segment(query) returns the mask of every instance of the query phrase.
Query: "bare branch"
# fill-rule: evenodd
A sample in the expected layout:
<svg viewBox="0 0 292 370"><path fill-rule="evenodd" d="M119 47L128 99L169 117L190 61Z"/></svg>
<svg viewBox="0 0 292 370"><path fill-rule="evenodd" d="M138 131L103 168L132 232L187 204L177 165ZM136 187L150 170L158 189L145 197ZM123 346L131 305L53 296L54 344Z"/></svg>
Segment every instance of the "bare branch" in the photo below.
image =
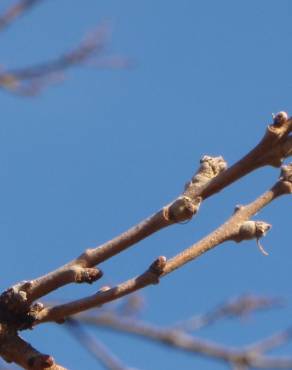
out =
<svg viewBox="0 0 292 370"><path fill-rule="evenodd" d="M292 164L283 167L280 179L272 188L249 205L236 208L234 215L220 227L203 239L168 261L163 257L159 257L144 273L113 288L102 290L91 296L65 304L52 307L44 307L40 304L30 305L34 300L70 282L93 282L101 276L101 271L94 267L97 263L102 262L143 238L164 227L191 217L198 210L201 200L222 187L222 162L222 158L216 158L204 157L200 169L187 186L183 195L148 219L112 241L98 248L88 250L79 257L63 267L34 281L22 282L9 289L0 296L0 302L2 319L10 326L20 329L25 329L44 322L53 321L60 322L72 315L106 303L115 300L152 284L157 284L160 278L180 267L211 249L228 240L233 240L237 242L253 238L258 239L265 234L270 225L257 221L251 221L250 218L265 206L281 195L292 193ZM291 130L292 124L292 119L287 120L280 119L280 114L275 117L274 124L268 128L267 134L259 145L263 151L253 150L262 157L252 159L252 154L240 161L226 177L226 186L233 181L246 173L249 160L251 163L249 169L257 168L254 163L278 165L283 157L291 153L292 140L288 134ZM264 368L270 368L271 361L256 355L256 360L252 359L253 367ZM246 353L244 358L236 352L232 358L232 362L241 365L246 363ZM278 368L287 368L291 365L290 358L286 362L276 359L275 363L280 364ZM226 356L225 349L215 347L215 352L222 353L218 357ZM212 190L207 191L210 185ZM228 174L228 170L223 172Z"/></svg>
<svg viewBox="0 0 292 370"><path fill-rule="evenodd" d="M48 274L31 281L31 286L29 290L26 289L28 302L32 302L37 299L65 285L76 281L75 276L72 270L85 268L89 269L119 253L137 243L141 240L162 229L175 223L190 219L198 210L201 200L212 195L248 173L261 166L268 165L279 165L283 159L292 154L292 137L288 136L292 128L292 118L285 120L281 118L285 113L280 112L274 119L274 123L268 126L267 133L259 144L246 156L230 168L225 170L225 163L221 157L213 158L204 156L201 161L201 166L191 182L187 184L184 193L171 203L158 212L127 231L108 242L98 247L87 250L76 259ZM170 264L167 269L171 268ZM171 263L173 268L173 260Z"/></svg>
<svg viewBox="0 0 292 370"><path fill-rule="evenodd" d="M165 257L161 257L156 260L144 274L120 284L104 292L100 292L92 296L65 304L53 307L48 307L35 313L35 324L50 321L60 321L67 317L94 307L117 299L152 284L158 283L160 277L165 276L188 262L197 258L206 252L229 240L234 240L238 242L244 240L259 237L259 230L255 227L252 234L246 234L246 229L241 226L252 216L273 200L282 195L292 193L292 164L287 166L283 166L280 179L272 188L253 202L248 205L237 208L233 216L220 227L203 239L174 257L167 261Z"/></svg>
<svg viewBox="0 0 292 370"><path fill-rule="evenodd" d="M168 261L164 270L163 275L167 274L182 266L186 263L197 258L203 254L224 242L229 240L233 240L237 242L253 238L258 239L261 233L263 236L267 226L262 227L262 223L255 222L256 226L247 232L246 223L250 218L276 198L282 195L292 193L292 179L291 175L292 171L292 163L288 166L283 166L282 175L280 181L275 184L272 188L250 204L236 209L234 215L226 222L206 237L200 241L169 260ZM287 172L286 176L283 172Z"/></svg>
<svg viewBox="0 0 292 370"><path fill-rule="evenodd" d="M115 287L104 290L104 289L91 296L65 304L52 307L46 307L35 313L35 320L34 325L44 322L53 321L61 322L68 317L72 315L117 299L143 288L149 285L158 283L166 264L166 258L163 256L158 257L144 273L139 276L120 284Z"/></svg>

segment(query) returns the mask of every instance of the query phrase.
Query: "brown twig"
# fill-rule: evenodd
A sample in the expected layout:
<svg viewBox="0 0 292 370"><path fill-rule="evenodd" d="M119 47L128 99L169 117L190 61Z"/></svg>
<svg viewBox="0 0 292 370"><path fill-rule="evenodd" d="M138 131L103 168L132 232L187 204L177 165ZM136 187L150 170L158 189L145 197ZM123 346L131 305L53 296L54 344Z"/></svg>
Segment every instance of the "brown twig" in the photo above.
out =
<svg viewBox="0 0 292 370"><path fill-rule="evenodd" d="M269 225L262 222L253 222L261 227L250 228L246 229L246 223L250 218L273 200L282 195L292 193L292 164L282 167L280 180L268 191L253 202L248 205L237 208L233 216L220 227L203 239L174 257L167 261L165 257L161 257L156 260L144 274L120 284L104 292L99 292L91 296L65 304L42 309L35 314L35 324L50 321L60 321L67 317L94 307L117 299L147 286L158 282L160 277L165 276L188 262L197 258L201 255L221 244L226 241L231 240L240 241L253 238L258 239L259 235L263 235L265 228L263 225Z"/></svg>
<svg viewBox="0 0 292 370"><path fill-rule="evenodd" d="M191 218L198 210L201 200L212 195L253 170L264 165L278 166L285 157L292 155L292 137L288 135L292 129L292 118L287 119L286 113L280 112L274 119L274 123L268 127L266 134L259 144L246 156L229 169L225 169L226 165L222 157L213 158L205 156L201 161L201 166L190 182L186 186L185 191L174 201L155 214L108 242L98 247L87 250L76 259L48 274L31 281L29 290L20 286L19 290L25 291L29 303L65 285L76 281L76 271L80 272L84 269L90 270L96 265L101 263L137 243L143 239L160 230L175 223L184 221ZM244 218L248 219L247 210L237 214L236 221L240 222L239 215L245 214ZM168 265L166 271L174 268L173 259ZM270 193L263 197L274 196Z"/></svg>
<svg viewBox="0 0 292 370"><path fill-rule="evenodd" d="M258 240L259 237L263 236L270 227L270 225L259 221L249 221L250 218L276 198L282 195L292 193L292 164L282 167L282 170L280 180L269 190L249 205L237 207L232 217L216 230L200 241L169 260L166 265L163 274L166 275L190 261L193 260L222 243L229 240L233 240L237 242L254 238ZM254 227L250 228L250 223L253 223Z"/></svg>
<svg viewBox="0 0 292 370"><path fill-rule="evenodd" d="M268 357L263 355L263 351L257 351L256 348L250 347L240 349L232 348L221 345L192 336L181 330L170 328L162 328L132 318L123 318L112 313L105 313L94 315L83 314L75 317L83 323L135 335L152 341L159 342L165 345L181 350L197 354L206 357L222 361L234 365L243 365L254 368L265 369L279 369L283 368L292 369L292 358L287 359L283 358Z"/></svg>
<svg viewBox="0 0 292 370"><path fill-rule="evenodd" d="M34 348L28 343L18 336L16 332L10 327L5 325L1 325L0 332L0 354L3 359L8 362L13 362L25 369L34 370L40 370L44 369L51 370L67 370L61 366L56 364L52 356L46 355L41 353Z"/></svg>
<svg viewBox="0 0 292 370"><path fill-rule="evenodd" d="M77 282L77 276L91 274L95 276L101 277L101 272L97 273L95 265L106 260L155 232L175 222L165 217L163 209L157 213L111 241L99 247L93 249L89 249L76 259L56 270L35 280L18 285L16 289L25 292L27 298L27 302L31 302L69 283ZM210 179L210 171L215 177L221 170L224 162L221 157L217 158L204 157L202 161L201 166L194 178L206 179ZM197 200L192 201L179 197L176 202L177 206L172 209L172 211L180 212L183 217L192 210L193 213L198 204ZM180 211L181 202L187 202L189 206ZM92 282L85 279L80 279L80 282ZM212 166L212 170L209 169Z"/></svg>
<svg viewBox="0 0 292 370"><path fill-rule="evenodd" d="M35 318L34 325L38 324L42 322L53 321L61 322L68 317L72 315L115 300L152 284L157 284L166 264L166 257L161 256L156 259L144 273L136 277L118 285L113 288L104 289L91 296L79 300L64 304L51 307L46 307L35 314Z"/></svg>
<svg viewBox="0 0 292 370"><path fill-rule="evenodd" d="M152 284L158 283L160 277L164 276L220 244L228 240L240 241L253 238L258 240L268 229L270 225L257 221L251 221L249 218L280 195L292 193L292 165L283 166L281 178L274 187L249 205L237 208L235 213L227 222L205 238L168 261L163 257L159 257L144 273L113 288L101 291L91 296L65 304L52 307L44 307L40 304L31 305L35 300L64 285L73 282L93 282L101 276L101 271L94 266L102 262L162 228L191 218L197 211L202 199L206 198L257 167L268 164L279 165L284 157L292 154L292 138L289 134L292 127L292 119L287 119L284 113L280 113L275 117L273 125L269 126L267 133L259 145L248 155L229 170L222 171L224 167L222 157L216 158L204 157L198 172L187 186L183 194L170 204L157 213L125 233L100 247L88 250L79 257L61 268L33 281L20 282L0 295L1 321L19 330L29 328L34 325L49 321L61 321L72 315L117 299ZM257 367L271 366L269 362L257 356ZM241 358L236 362L234 357L234 362L241 364ZM223 172L226 176L226 180L222 176Z"/></svg>

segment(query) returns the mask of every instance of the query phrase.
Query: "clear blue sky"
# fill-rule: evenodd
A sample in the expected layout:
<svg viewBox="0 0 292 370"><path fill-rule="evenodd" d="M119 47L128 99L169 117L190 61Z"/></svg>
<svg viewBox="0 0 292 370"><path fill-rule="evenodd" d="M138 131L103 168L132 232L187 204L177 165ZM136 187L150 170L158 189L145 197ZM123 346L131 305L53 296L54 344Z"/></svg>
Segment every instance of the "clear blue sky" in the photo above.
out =
<svg viewBox="0 0 292 370"><path fill-rule="evenodd" d="M72 2L68 0L45 1L1 34L1 63L6 66L15 67L49 59L72 47L91 29L104 20L110 20L113 30L109 48L113 54L125 55L135 60L135 68L128 70L77 69L71 72L63 84L48 89L36 98L21 98L1 92L1 124L0 129L1 185L0 241L2 247L1 290L20 280L34 278L59 266L81 253L83 249L106 241L152 213L175 197L196 168L201 155L222 155L231 164L257 143L271 119L271 113L284 109L292 114L291 36L292 4L289 0L275 1L195 1L191 0L173 1L141 0ZM271 256L262 256L253 242L223 245L166 278L158 286L145 289L146 308L143 317L148 321L165 325L204 311L233 296L248 292L287 298L287 308L258 315L245 323L231 322L221 323L199 333L202 337L228 344L241 345L262 338L291 324L291 198L286 197L272 204L257 217L273 224L273 228L263 242ZM211 231L231 214L236 203L249 203L269 187L278 176L278 169L265 168L244 179L205 202L195 220L186 225L175 226L149 238L103 265L105 276L103 282L94 286L71 286L57 292L49 298L68 300L94 292L104 283L114 284L140 273L158 254L170 257ZM223 365L123 336L94 331L126 364L144 370L201 369L206 370L224 369ZM26 338L73 370L102 368L60 327L50 324L25 333Z"/></svg>

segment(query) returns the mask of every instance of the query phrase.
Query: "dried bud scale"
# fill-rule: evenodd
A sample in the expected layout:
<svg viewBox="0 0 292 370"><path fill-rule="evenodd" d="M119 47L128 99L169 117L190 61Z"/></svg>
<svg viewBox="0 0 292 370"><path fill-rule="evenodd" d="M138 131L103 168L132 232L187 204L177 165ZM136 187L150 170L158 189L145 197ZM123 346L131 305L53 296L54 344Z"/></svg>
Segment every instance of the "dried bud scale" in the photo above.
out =
<svg viewBox="0 0 292 370"><path fill-rule="evenodd" d="M198 170L189 183L186 184L184 194L189 195L193 194L197 189L218 175L222 172L227 169L227 164L222 156L216 157L212 157L205 154L200 160L200 166Z"/></svg>
<svg viewBox="0 0 292 370"><path fill-rule="evenodd" d="M254 221L250 220L242 223L239 229L237 234L230 239L234 240L238 243L244 240L247 240L256 239L257 243L257 245L260 250L264 255L268 255L268 253L264 250L263 246L259 243L259 239L264 236L265 236L272 226L272 225L262 221Z"/></svg>

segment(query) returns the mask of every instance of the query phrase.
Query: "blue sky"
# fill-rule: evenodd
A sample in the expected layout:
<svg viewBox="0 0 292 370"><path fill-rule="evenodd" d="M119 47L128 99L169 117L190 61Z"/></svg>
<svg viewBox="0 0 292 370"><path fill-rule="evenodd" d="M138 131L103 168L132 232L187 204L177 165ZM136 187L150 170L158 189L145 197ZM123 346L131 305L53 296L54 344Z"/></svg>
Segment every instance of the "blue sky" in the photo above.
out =
<svg viewBox="0 0 292 370"><path fill-rule="evenodd" d="M113 237L152 213L177 196L196 168L202 154L223 155L230 165L257 143L271 119L271 114L281 110L292 112L291 41L292 4L288 1L191 1L156 1L150 0L98 1L88 0L81 5L68 0L45 1L1 34L1 64L7 67L18 67L52 58L74 46L89 31L106 19L113 27L109 50L114 55L123 55L133 60L135 67L127 70L101 70L90 68L72 70L63 84L51 87L35 98L21 98L1 92L1 124L0 129L1 185L0 239L2 247L2 289L20 280L31 279L62 265L88 247L97 245ZM199 333L202 337L223 343L238 345L246 344L291 325L291 196L270 204L257 218L273 224L273 228L263 242L270 254L268 258L260 254L254 242L223 245L164 279L159 286L147 288L143 292L146 302L143 319L165 326L204 311L233 296L248 292L285 298L288 304L284 309L256 315L245 323L223 322ZM68 300L92 293L103 283L114 284L140 273L158 254L170 257L207 234L230 216L236 204L250 202L272 185L280 172L276 169L264 168L233 185L204 203L198 216L189 224L174 226L155 235L104 264L104 281L96 286L71 286L54 293L50 298ZM205 370L224 369L223 365L131 338L98 330L93 332L101 339L128 365L144 370L166 370L199 368ZM23 335L41 350L52 355L70 369L102 369L61 327L49 323Z"/></svg>

